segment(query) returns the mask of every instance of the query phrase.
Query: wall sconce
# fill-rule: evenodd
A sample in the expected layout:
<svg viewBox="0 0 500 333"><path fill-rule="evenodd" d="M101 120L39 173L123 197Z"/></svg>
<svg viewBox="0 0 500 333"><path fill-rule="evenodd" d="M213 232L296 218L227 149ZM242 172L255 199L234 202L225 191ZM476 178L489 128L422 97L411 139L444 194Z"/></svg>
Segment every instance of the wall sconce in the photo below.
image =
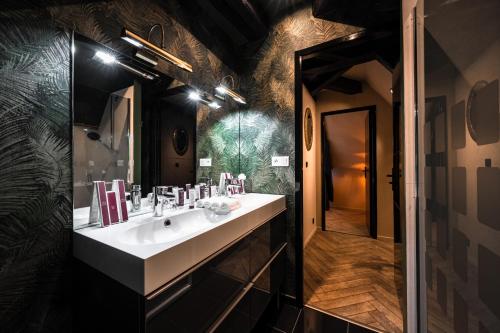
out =
<svg viewBox="0 0 500 333"><path fill-rule="evenodd" d="M151 28L148 35L148 39L145 39L131 31L125 28L122 29L121 38L129 43L135 47L140 49L144 49L169 62L189 72L193 72L192 65L180 59L164 50L164 27L160 24L154 24ZM161 42L160 47L150 42L151 32L156 28L160 28L161 36ZM156 59L150 57L143 52L138 51L136 54L136 57L140 58L150 63L154 66L158 65Z"/></svg>
<svg viewBox="0 0 500 333"><path fill-rule="evenodd" d="M227 95L231 97L232 99L241 104L246 104L246 101L244 97L234 91L234 80L232 76L229 75L224 77L221 81L221 83L214 89L222 96ZM231 79L231 84L232 82L231 88L233 89L228 88L228 85L224 83L224 79L225 79L227 78Z"/></svg>
<svg viewBox="0 0 500 333"><path fill-rule="evenodd" d="M221 106L218 102L213 99L212 99L205 93L201 93L197 91L191 91L188 96L189 99L193 101L200 102L208 106L213 109L217 110L217 109L221 108Z"/></svg>

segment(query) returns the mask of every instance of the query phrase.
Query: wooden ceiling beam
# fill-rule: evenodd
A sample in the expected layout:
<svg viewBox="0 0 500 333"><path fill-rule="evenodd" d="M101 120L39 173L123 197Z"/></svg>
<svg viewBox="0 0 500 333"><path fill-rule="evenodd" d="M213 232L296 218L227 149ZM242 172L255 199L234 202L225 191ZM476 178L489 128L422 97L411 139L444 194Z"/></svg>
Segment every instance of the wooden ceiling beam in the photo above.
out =
<svg viewBox="0 0 500 333"><path fill-rule="evenodd" d="M325 87L325 89L331 90L351 95L355 94L362 93L362 84L360 81L349 79L344 77L340 77Z"/></svg>
<svg viewBox="0 0 500 333"><path fill-rule="evenodd" d="M341 70L336 73L332 74L333 73L326 73L322 75L321 74L318 78L311 82L310 86L311 88L311 96L315 96L323 89L342 76L349 68L344 68L346 69Z"/></svg>
<svg viewBox="0 0 500 333"><path fill-rule="evenodd" d="M338 71L347 67L351 67L355 65L363 63L375 59L375 54L370 53L368 54L364 54L360 56L337 61L330 64L309 68L306 67L303 71L304 74L319 74Z"/></svg>

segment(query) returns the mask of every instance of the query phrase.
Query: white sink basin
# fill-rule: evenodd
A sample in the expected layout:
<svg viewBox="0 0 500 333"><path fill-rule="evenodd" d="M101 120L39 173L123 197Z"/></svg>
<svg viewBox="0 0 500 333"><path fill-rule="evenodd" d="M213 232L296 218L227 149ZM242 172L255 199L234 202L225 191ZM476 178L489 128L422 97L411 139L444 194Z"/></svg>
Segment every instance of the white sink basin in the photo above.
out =
<svg viewBox="0 0 500 333"><path fill-rule="evenodd" d="M241 207L225 215L218 215L208 209L190 209L186 206L175 210L165 210L165 217L153 217L151 212L145 215L131 217L128 222L116 224L105 228L95 226L74 230L73 254L79 259L114 279L143 295L147 295L226 246L246 234L282 211L286 208L285 197L281 195L259 194L253 193L240 197ZM169 226L163 225L167 219L171 222Z"/></svg>
<svg viewBox="0 0 500 333"><path fill-rule="evenodd" d="M121 243L132 245L139 245L167 243L177 241L205 229L210 227L214 223L222 221L225 217L215 214L208 210L193 210L182 214L168 217L145 217L141 218L141 224L131 228L119 234L118 239Z"/></svg>

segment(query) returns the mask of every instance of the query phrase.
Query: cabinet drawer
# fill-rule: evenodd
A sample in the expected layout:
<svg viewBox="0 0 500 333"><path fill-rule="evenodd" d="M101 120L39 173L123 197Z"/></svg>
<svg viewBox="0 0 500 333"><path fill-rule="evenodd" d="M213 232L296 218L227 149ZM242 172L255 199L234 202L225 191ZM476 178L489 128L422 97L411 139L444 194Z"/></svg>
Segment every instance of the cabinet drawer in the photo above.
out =
<svg viewBox="0 0 500 333"><path fill-rule="evenodd" d="M261 316L268 305L273 295L277 293L285 277L285 265L286 247L283 247L282 249L276 257L261 273L254 281L251 289L248 294L250 297L250 326L253 328Z"/></svg>
<svg viewBox="0 0 500 333"><path fill-rule="evenodd" d="M236 332L241 333L250 332L257 323L274 295L278 293L285 276L285 246L283 246L279 252L275 253L275 257L263 267L263 268L247 287L248 291L217 328L214 332L223 333L227 333Z"/></svg>
<svg viewBox="0 0 500 333"><path fill-rule="evenodd" d="M224 311L247 284L250 278L249 274L250 248L248 238L245 238L218 255L214 258L152 299L147 299L145 304L146 318L146 332L151 333L172 331L173 332L205 332L211 325Z"/></svg>
<svg viewBox="0 0 500 333"><path fill-rule="evenodd" d="M250 273L252 277L268 262L271 257L286 241L286 212L282 212L271 220L258 228L250 235L251 242Z"/></svg>

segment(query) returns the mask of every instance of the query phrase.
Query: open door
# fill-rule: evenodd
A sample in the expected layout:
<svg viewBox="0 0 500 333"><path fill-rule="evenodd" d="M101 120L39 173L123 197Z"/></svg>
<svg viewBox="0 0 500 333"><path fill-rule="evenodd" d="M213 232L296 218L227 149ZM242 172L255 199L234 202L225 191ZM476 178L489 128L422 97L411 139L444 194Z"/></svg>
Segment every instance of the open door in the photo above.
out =
<svg viewBox="0 0 500 333"><path fill-rule="evenodd" d="M365 187L365 196L366 208L365 212L366 216L365 219L367 227L370 232L371 237L373 237L370 226L371 226L371 209L370 205L371 199L370 191L371 187L370 180L370 125L370 117L368 113L365 119L365 165L364 169Z"/></svg>
<svg viewBox="0 0 500 333"><path fill-rule="evenodd" d="M374 109L370 109L365 121L365 167L364 174L365 178L366 214L366 223L371 237L375 239L377 238L377 212L376 177L376 117Z"/></svg>

